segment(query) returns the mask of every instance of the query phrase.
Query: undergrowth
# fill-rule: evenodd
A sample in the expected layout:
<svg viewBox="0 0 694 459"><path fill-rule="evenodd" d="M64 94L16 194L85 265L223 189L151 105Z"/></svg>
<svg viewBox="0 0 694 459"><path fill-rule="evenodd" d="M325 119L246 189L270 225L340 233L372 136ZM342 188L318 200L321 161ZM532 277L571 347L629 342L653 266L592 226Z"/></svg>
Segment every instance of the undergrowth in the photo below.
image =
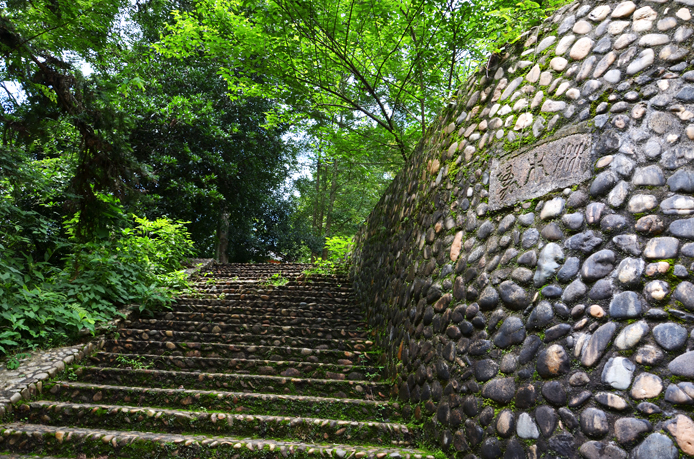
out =
<svg viewBox="0 0 694 459"><path fill-rule="evenodd" d="M317 259L314 263L313 267L303 271L304 277L309 278L313 275L333 275L338 274L345 275L348 271L350 263L350 255L353 245L353 239L351 238L337 236L328 238L325 240L325 247L327 250L327 255L326 259Z"/></svg>
<svg viewBox="0 0 694 459"><path fill-rule="evenodd" d="M151 220L124 213L117 199L109 196L98 196L109 211L108 221L98 228L88 240L78 237L76 230L80 213L75 214L59 228L55 228L55 220L48 220L34 212L22 211L6 200L0 202L0 312L0 353L9 354L28 349L65 344L86 333L94 333L98 326L122 315L125 306L134 305L141 310L169 304L175 295L188 288L188 282L181 262L192 253L192 242L182 222L174 222L166 218ZM42 240L61 241L47 249L38 242ZM8 223L14 224L14 231L10 230Z"/></svg>

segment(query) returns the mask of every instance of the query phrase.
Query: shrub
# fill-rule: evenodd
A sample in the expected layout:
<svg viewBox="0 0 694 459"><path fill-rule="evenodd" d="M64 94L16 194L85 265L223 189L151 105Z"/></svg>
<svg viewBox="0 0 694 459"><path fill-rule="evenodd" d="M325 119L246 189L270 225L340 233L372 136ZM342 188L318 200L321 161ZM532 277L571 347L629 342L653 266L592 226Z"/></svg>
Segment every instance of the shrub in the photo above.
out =
<svg viewBox="0 0 694 459"><path fill-rule="evenodd" d="M37 262L30 257L7 249L0 254L0 352L7 352L12 348L20 348L62 344L79 335L82 329L94 332L97 326L122 315L121 309L126 305L135 305L141 310L169 304L175 295L187 288L188 284L181 262L193 252L192 241L183 223L161 218L152 221L134 216L120 219L121 227L113 227L102 237L86 242L77 242L73 238L60 247L65 254L61 266L54 266L47 261ZM66 223L68 234L72 234L76 218ZM44 259L49 260L52 254L48 253Z"/></svg>

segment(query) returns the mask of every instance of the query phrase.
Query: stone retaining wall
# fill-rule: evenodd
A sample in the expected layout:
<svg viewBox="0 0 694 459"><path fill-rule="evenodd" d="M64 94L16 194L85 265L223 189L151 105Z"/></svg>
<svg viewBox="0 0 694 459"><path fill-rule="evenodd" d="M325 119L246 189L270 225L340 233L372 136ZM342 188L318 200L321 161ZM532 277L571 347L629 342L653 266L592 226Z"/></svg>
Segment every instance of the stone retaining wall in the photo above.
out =
<svg viewBox="0 0 694 459"><path fill-rule="evenodd" d="M406 414L424 425L428 439L452 456L492 458L555 457L670 459L694 454L694 337L694 276L694 93L692 0L608 3L576 2L561 9L502 56L495 56L462 88L432 125L408 164L389 187L356 239L354 258L355 288L368 308L369 320L389 356L389 371Z"/></svg>

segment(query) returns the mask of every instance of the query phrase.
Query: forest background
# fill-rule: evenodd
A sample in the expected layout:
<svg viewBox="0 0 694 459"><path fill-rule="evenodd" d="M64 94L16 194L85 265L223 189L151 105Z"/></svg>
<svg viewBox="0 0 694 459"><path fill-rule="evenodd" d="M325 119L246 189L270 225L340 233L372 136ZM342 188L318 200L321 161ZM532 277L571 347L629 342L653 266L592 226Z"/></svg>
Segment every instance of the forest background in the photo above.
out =
<svg viewBox="0 0 694 459"><path fill-rule="evenodd" d="M554 10L561 0L538 3L525 0L176 0L0 0L0 128L0 353L13 353L21 349L62 344L122 314L123 306L136 305L142 310L167 303L188 284L181 265L187 257L213 257L223 262L306 261L328 257L326 239L345 245L412 152L433 117L472 71Z"/></svg>

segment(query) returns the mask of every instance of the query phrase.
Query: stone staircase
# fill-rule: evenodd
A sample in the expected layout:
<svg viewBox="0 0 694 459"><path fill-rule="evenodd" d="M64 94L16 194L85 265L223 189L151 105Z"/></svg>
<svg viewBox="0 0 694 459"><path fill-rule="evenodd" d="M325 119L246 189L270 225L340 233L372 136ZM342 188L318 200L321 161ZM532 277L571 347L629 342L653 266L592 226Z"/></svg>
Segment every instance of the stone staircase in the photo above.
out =
<svg viewBox="0 0 694 459"><path fill-rule="evenodd" d="M103 458L108 457L146 458L287 457L390 457L433 458L416 447L418 430L406 425L399 405L390 400L391 385L381 379L382 360L364 327L363 314L356 305L348 280L338 276L302 275L310 264L213 265L196 283L195 294L178 299L172 309L138 317L132 315L96 353L46 385L35 399L17 404L0 430L0 458L43 457Z"/></svg>

